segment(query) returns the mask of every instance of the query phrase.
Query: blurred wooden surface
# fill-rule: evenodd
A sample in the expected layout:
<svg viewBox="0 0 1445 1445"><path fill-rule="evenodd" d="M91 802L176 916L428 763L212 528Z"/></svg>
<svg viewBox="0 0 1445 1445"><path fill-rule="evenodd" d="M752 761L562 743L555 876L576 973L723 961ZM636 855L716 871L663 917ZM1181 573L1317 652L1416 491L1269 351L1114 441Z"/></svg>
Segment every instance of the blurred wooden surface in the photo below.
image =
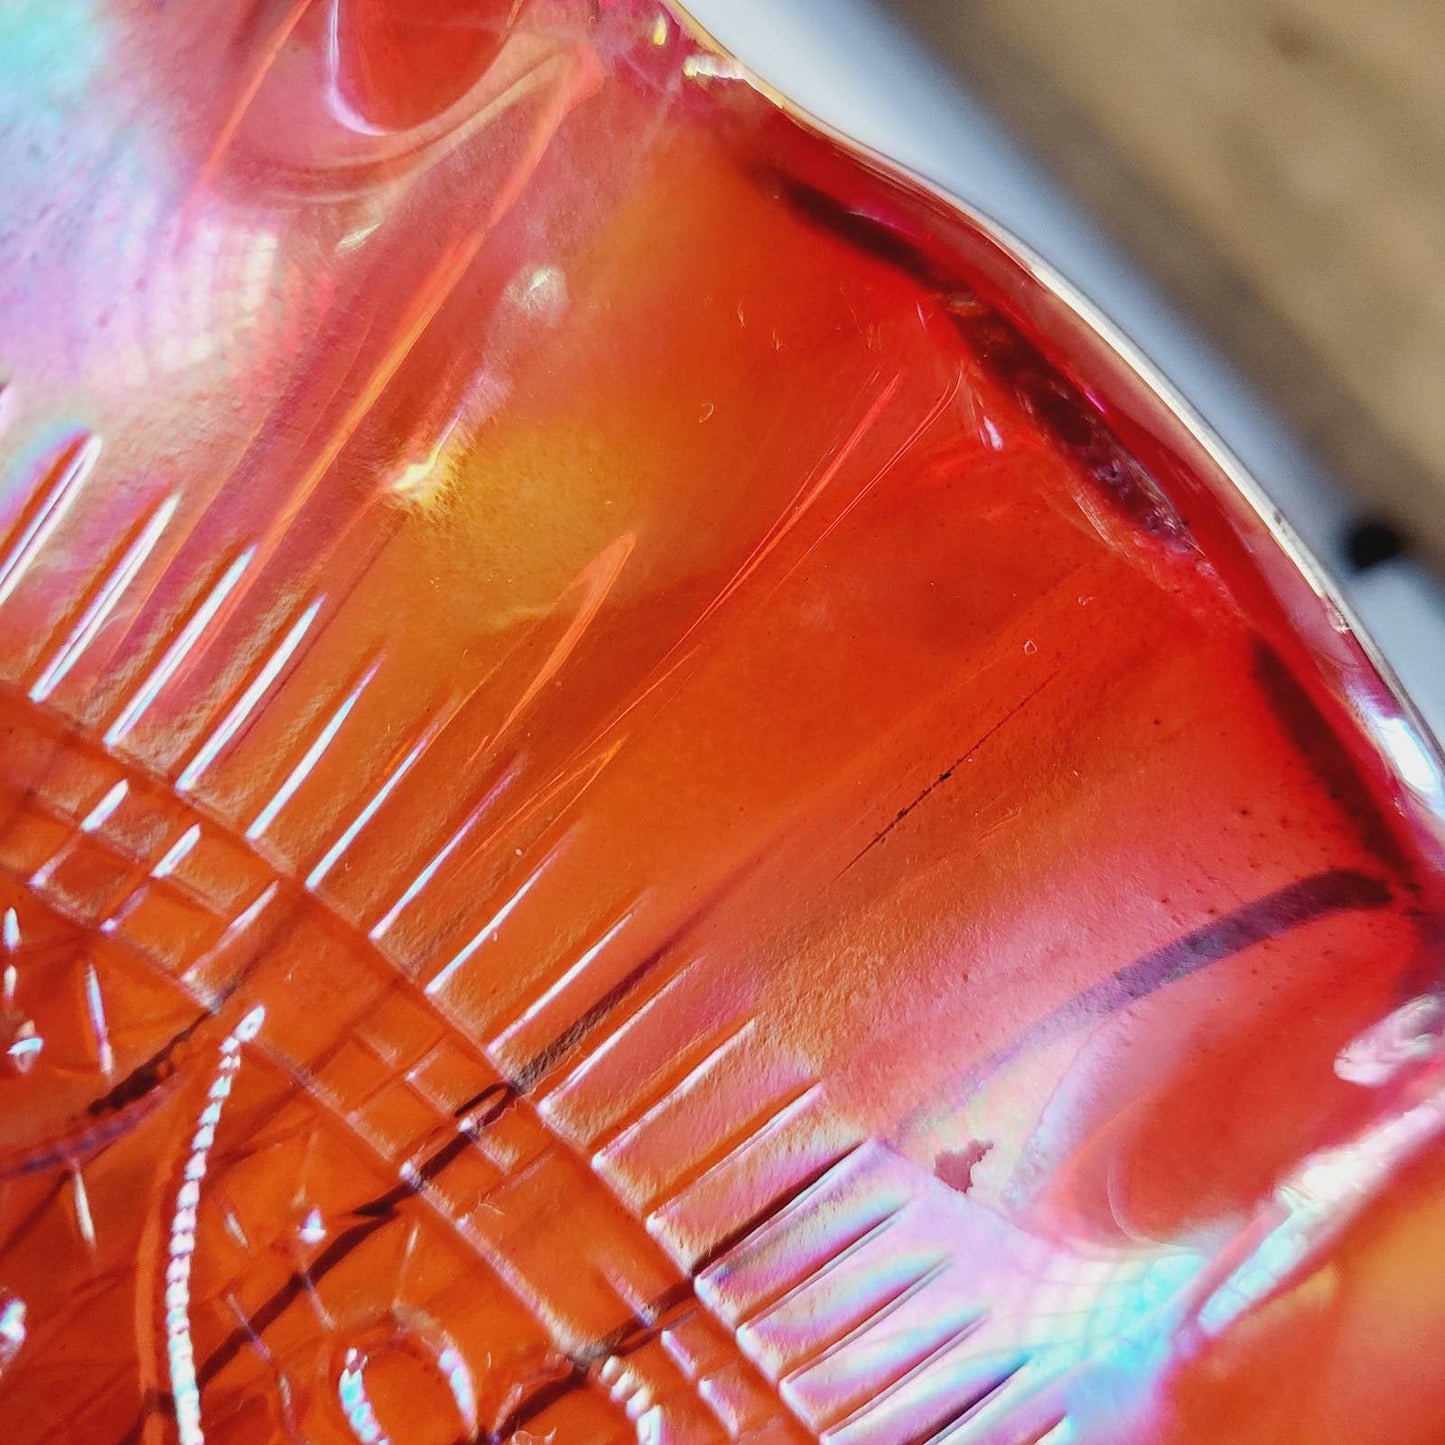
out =
<svg viewBox="0 0 1445 1445"><path fill-rule="evenodd" d="M1438 562L1445 560L1445 0L1050 0L892 0L894 7L940 50L1248 374L1370 509L1390 518Z"/></svg>

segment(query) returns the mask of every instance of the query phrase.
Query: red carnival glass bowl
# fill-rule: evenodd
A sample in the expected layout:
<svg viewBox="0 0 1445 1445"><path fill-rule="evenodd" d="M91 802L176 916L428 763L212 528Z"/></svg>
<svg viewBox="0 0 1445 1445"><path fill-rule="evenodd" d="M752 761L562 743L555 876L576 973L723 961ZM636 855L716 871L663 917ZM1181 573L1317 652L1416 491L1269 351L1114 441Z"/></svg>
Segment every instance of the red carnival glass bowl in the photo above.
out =
<svg viewBox="0 0 1445 1445"><path fill-rule="evenodd" d="M991 225L795 115L658 0L12 0L0 16L0 1433L7 1442L611 1443L1437 1442L1445 1437L1445 1073L1439 756L1276 519L1217 446L1049 273Z"/></svg>

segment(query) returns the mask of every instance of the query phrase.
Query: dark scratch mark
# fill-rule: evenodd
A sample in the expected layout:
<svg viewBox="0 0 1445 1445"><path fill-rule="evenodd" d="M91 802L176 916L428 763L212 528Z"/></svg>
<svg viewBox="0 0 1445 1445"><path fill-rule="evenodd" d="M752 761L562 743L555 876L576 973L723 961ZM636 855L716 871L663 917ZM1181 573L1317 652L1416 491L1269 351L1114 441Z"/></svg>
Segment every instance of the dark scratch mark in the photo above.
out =
<svg viewBox="0 0 1445 1445"><path fill-rule="evenodd" d="M956 269L931 257L917 239L885 221L849 206L831 195L773 166L762 166L757 169L758 180L792 210L813 225L843 238L847 243L905 274L930 291L946 294L963 289Z"/></svg>
<svg viewBox="0 0 1445 1445"><path fill-rule="evenodd" d="M1044 428L1063 451L1077 461L1098 490L1127 519L1158 542L1180 552L1194 548L1185 523L1161 485L1117 437L1105 411L1031 340L1015 320L990 307L964 280L953 263L930 254L921 238L908 234L897 224L867 213L777 169L764 169L758 179L803 219L908 276L938 299L955 327L985 367L1012 391L1020 406Z"/></svg>
<svg viewBox="0 0 1445 1445"><path fill-rule="evenodd" d="M715 1264L723 1257L782 1213L794 1201L811 1189L855 1151L853 1146L841 1150L814 1169L801 1181L788 1187L757 1210L754 1214L716 1242L691 1265L691 1273L694 1278Z"/></svg>
<svg viewBox="0 0 1445 1445"><path fill-rule="evenodd" d="M688 928L677 931L644 958L571 1025L522 1066L516 1082L519 1092L528 1092L563 1059L583 1045L588 1037L635 992L681 940Z"/></svg>
<svg viewBox="0 0 1445 1445"><path fill-rule="evenodd" d="M511 1078L498 1079L453 1111L460 1124L455 1135L388 1191L355 1207L351 1212L360 1222L338 1234L304 1271L295 1272L250 1316L249 1329L238 1327L216 1346L198 1368L197 1383L203 1387L223 1371L255 1337L263 1335L305 1292L313 1289L377 1232L388 1225L405 1202L417 1196L478 1141L480 1135L527 1095L553 1066L585 1040L647 977L737 880L736 875L712 893L690 916L586 1013Z"/></svg>
<svg viewBox="0 0 1445 1445"><path fill-rule="evenodd" d="M701 1308L696 1295L696 1277L742 1242L784 1212L788 1206L810 1190L854 1150L848 1148L827 1160L798 1182L786 1188L692 1262L687 1278L663 1291L644 1308L581 1355L573 1357L571 1374L525 1400L501 1425L493 1435L492 1441L505 1441L566 1394L587 1384L592 1366L613 1356L624 1356L644 1348L667 1326L678 1324ZM475 1439L462 1445L480 1445Z"/></svg>
<svg viewBox="0 0 1445 1445"><path fill-rule="evenodd" d="M668 936L582 1014L521 1067L511 1082L520 1097L530 1093L552 1069L585 1044L588 1038L637 991L707 916L732 894L761 866L759 860L749 860L736 869L710 890L704 898Z"/></svg>
<svg viewBox="0 0 1445 1445"><path fill-rule="evenodd" d="M174 1056L216 1014L208 1009L194 1018L148 1058L134 1068L109 1091L89 1104L85 1112L92 1118L102 1117L140 1100L165 1083L176 1071Z"/></svg>
<svg viewBox="0 0 1445 1445"><path fill-rule="evenodd" d="M263 949L257 948L248 962L209 1005L104 1094L88 1103L83 1116L92 1122L65 1135L44 1140L28 1152L0 1153L0 1180L30 1174L100 1155L145 1119L165 1100L167 1087L175 1080L185 1060L176 1058L204 1027L219 1018L225 1007L250 980ZM287 917L295 916L294 904Z"/></svg>
<svg viewBox="0 0 1445 1445"><path fill-rule="evenodd" d="M390 1223L399 1208L439 1177L446 1168L476 1143L480 1134L500 1117L516 1095L511 1085L499 1082L480 1094L465 1111L471 1113L483 1103L488 1107L480 1116L468 1118L452 1139L430 1156L407 1177L381 1195L355 1208L352 1213L361 1221L338 1234L305 1270L297 1271L251 1314L246 1324L232 1331L208 1356L197 1373L198 1384L203 1387L217 1376L247 1345L262 1335L294 1302L333 1272L373 1235Z"/></svg>
<svg viewBox="0 0 1445 1445"><path fill-rule="evenodd" d="M454 1138L423 1162L408 1179L351 1212L361 1221L336 1236L305 1271L297 1271L213 1351L197 1372L197 1384L204 1389L247 1346L263 1335L304 1293L314 1288L375 1234L391 1223L400 1205L420 1194L522 1095L514 1084L501 1080L457 1108L455 1116L465 1121ZM687 1277L661 1293L645 1307L581 1353L566 1358L561 1375L552 1376L517 1403L495 1429L458 1445L505 1441L566 1395L587 1385L595 1365L611 1356L631 1354L644 1347L663 1329L698 1308L694 1281L697 1274L776 1216L809 1189L851 1151L845 1151L782 1192L695 1262Z"/></svg>
<svg viewBox="0 0 1445 1445"><path fill-rule="evenodd" d="M550 1407L577 1390L587 1387L593 1366L613 1356L626 1356L642 1348L666 1328L680 1323L699 1309L691 1282L684 1280L664 1291L642 1309L582 1353L558 1360L559 1369L525 1394L490 1431L453 1444L464 1445L503 1445Z"/></svg>
<svg viewBox="0 0 1445 1445"><path fill-rule="evenodd" d="M895 815L853 858L837 876L841 877L853 868L867 853L880 844L922 803L939 787L950 779L958 768L969 761L1010 721L1038 696L1041 691L1059 675L1059 670L1055 670L1040 682L1002 717L986 730L971 746L943 771L909 803L898 811Z"/></svg>
<svg viewBox="0 0 1445 1445"><path fill-rule="evenodd" d="M1383 880L1351 869L1333 869L1303 878L1196 930L1176 942L1153 951L1076 996L1076 1006L1100 1011L1135 1001L1214 962L1223 960L1253 945L1281 935L1326 914L1351 909L1373 909L1387 906L1393 896Z"/></svg>
<svg viewBox="0 0 1445 1445"><path fill-rule="evenodd" d="M1335 912L1386 907L1393 897L1384 881L1349 868L1319 872L1272 892L1120 968L1053 1009L1008 1044L985 1057L965 1074L960 1092L967 1094L1031 1047L1077 1028L1084 1021L1108 1016L1189 975Z"/></svg>
<svg viewBox="0 0 1445 1445"><path fill-rule="evenodd" d="M88 1103L84 1113L90 1124L52 1137L26 1149L0 1154L0 1180L26 1176L102 1154L148 1117L163 1100L166 1087L174 1079L179 1067L174 1056L214 1015L207 1011L192 1020L149 1058L135 1068L105 1094Z"/></svg>
<svg viewBox="0 0 1445 1445"><path fill-rule="evenodd" d="M219 1342L197 1369L197 1385L203 1389L301 1299L393 1220L406 1201L420 1196L449 1166L477 1144L481 1134L518 1103L527 1098L546 1074L583 1044L638 989L712 909L759 865L755 860L744 865L707 894L687 918L587 1011L512 1076L500 1078L454 1109L458 1126L455 1135L384 1193L353 1208L351 1215L358 1221L337 1235L304 1270L297 1270L240 1325ZM585 1383L596 1360L643 1346L676 1308L695 1308L695 1290L689 1277L577 1358L566 1361L566 1372L513 1408L511 1417L524 1424L564 1393ZM134 1086L158 1076L169 1051L184 1040L179 1037L138 1070ZM139 1440L147 1413L161 1406L152 1401L123 1441ZM516 1427L509 1425L506 1432L476 1439L507 1440ZM208 1014L182 1032L185 1038L214 1014ZM784 1198L769 1209L783 1207Z"/></svg>

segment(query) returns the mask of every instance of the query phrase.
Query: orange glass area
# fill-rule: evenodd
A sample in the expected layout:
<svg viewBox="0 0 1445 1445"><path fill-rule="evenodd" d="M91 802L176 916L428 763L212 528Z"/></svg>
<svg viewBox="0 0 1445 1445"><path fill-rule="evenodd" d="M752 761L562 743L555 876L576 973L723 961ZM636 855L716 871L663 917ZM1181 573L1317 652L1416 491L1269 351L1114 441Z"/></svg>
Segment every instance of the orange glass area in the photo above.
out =
<svg viewBox="0 0 1445 1445"><path fill-rule="evenodd" d="M792 118L671 11L643 2L25 0L0 23L0 990L0 1437L14 1441L452 1445L456 1442L988 1442L1436 1442L1445 1436L1445 1205L1440 776L1437 757L1347 629L1205 445L1009 244L974 219Z"/></svg>

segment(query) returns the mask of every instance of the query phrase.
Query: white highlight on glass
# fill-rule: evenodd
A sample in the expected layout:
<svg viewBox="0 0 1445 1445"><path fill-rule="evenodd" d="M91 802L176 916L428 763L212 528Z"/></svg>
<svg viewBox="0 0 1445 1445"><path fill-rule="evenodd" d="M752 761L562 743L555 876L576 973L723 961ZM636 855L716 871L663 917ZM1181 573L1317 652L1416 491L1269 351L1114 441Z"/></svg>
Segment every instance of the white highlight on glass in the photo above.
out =
<svg viewBox="0 0 1445 1445"><path fill-rule="evenodd" d="M105 745L114 746L129 733L156 699L207 630L216 614L254 557L256 549L252 546L244 550L234 561L197 610L190 617L160 661L130 699L105 734Z"/></svg>
<svg viewBox="0 0 1445 1445"><path fill-rule="evenodd" d="M350 823L332 846L306 877L305 884L308 890L315 890L383 805L394 790L424 753L441 729L441 721L435 721L423 734Z"/></svg>
<svg viewBox="0 0 1445 1445"><path fill-rule="evenodd" d="M343 1410L355 1436L364 1445L389 1445L365 1389L363 1373L366 1358L353 1348L348 1350L345 1363L338 1380L338 1396Z"/></svg>
<svg viewBox="0 0 1445 1445"><path fill-rule="evenodd" d="M37 702L45 700L65 677L89 647L165 532L179 503L179 494L172 494L158 506L149 521L106 579L62 646L48 664L30 690L30 697Z"/></svg>
<svg viewBox="0 0 1445 1445"><path fill-rule="evenodd" d="M250 717L300 644L319 611L323 600L319 598L308 606L290 629L235 705L198 750L177 779L177 790L190 791Z"/></svg>
<svg viewBox="0 0 1445 1445"><path fill-rule="evenodd" d="M112 786L80 823L80 832L86 834L94 833L104 825L128 793L128 782L121 780ZM31 877L32 886L41 887L48 885L58 868L74 850L76 841L73 836L65 840L57 850Z"/></svg>
<svg viewBox="0 0 1445 1445"><path fill-rule="evenodd" d="M313 1246L324 1241L328 1233L319 1209L313 1206L306 1215L299 1230L299 1236L304 1245Z"/></svg>
<svg viewBox="0 0 1445 1445"><path fill-rule="evenodd" d="M93 961L87 961L85 968L85 994L88 1018L96 1048L98 1065L102 1074L108 1078L114 1073L114 1054L109 1038L107 1021L97 972Z"/></svg>
<svg viewBox="0 0 1445 1445"><path fill-rule="evenodd" d="M549 855L524 881L516 891L453 957L425 987L425 991L429 996L445 989L458 970L466 964L483 944L493 938L519 904L523 901L555 857L554 853Z"/></svg>
<svg viewBox="0 0 1445 1445"><path fill-rule="evenodd" d="M24 1301L17 1295L7 1294L0 1306L0 1378L4 1375L24 1344L27 1336L26 1320L27 1310Z"/></svg>
<svg viewBox="0 0 1445 1445"><path fill-rule="evenodd" d="M605 949L630 920L631 913L624 915L594 944L589 948L534 1000L522 1015L494 1038L491 1048L499 1048L527 1024L533 1020L562 995L571 984L584 973L591 964Z"/></svg>
<svg viewBox="0 0 1445 1445"><path fill-rule="evenodd" d="M491 807L496 799L512 780L511 772L503 776L473 809L405 889L397 900L367 935L373 941L378 941L387 933L410 904L423 893L448 859L467 837L472 829Z"/></svg>
<svg viewBox="0 0 1445 1445"><path fill-rule="evenodd" d="M161 879L170 876L191 853L201 838L202 832L200 824L194 822L183 832L151 870L151 877Z"/></svg>
<svg viewBox="0 0 1445 1445"><path fill-rule="evenodd" d="M1412 726L1403 718L1391 717L1378 720L1377 727L1383 746L1403 779L1409 786L1427 798L1437 801L1445 797L1445 785L1435 759Z"/></svg>
<svg viewBox="0 0 1445 1445"><path fill-rule="evenodd" d="M22 580L72 505L83 483L93 470L101 450L99 437L91 436L86 439L50 490L0 566L0 606L4 603Z"/></svg>
<svg viewBox="0 0 1445 1445"><path fill-rule="evenodd" d="M246 830L246 837L253 841L262 836L323 757L363 693L374 677L379 666L379 660L372 663L364 675L335 711L295 767Z"/></svg>
<svg viewBox="0 0 1445 1445"><path fill-rule="evenodd" d="M207 1161L225 1105L241 1063L240 1047L256 1038L265 1019L264 1005L253 1008L221 1043L219 1062L193 1137L171 1220L166 1277L164 1325L167 1357L180 1445L205 1445L190 1323L190 1282L195 1249L200 1188L207 1171Z"/></svg>

